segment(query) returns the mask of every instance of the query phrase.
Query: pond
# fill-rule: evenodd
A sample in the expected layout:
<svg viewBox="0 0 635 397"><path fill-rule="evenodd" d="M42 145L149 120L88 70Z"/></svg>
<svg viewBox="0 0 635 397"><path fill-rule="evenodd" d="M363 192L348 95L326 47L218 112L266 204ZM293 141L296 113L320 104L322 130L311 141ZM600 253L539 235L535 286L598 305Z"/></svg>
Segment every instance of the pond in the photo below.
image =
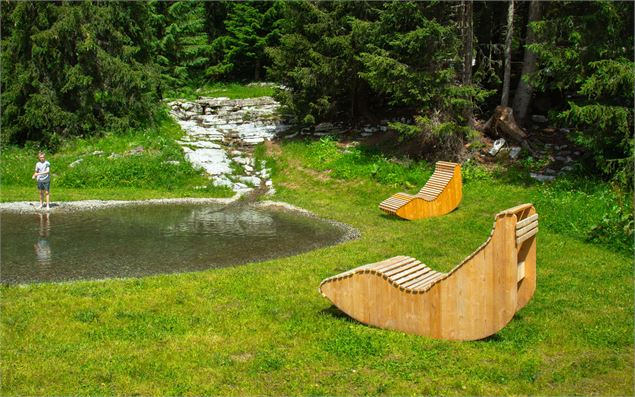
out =
<svg viewBox="0 0 635 397"><path fill-rule="evenodd" d="M172 205L137 205L67 213L34 213L28 214L2 213L0 233L0 282L8 284L130 277L201 270L229 266L297 254L342 241L348 230L343 226L297 212L243 205Z"/></svg>

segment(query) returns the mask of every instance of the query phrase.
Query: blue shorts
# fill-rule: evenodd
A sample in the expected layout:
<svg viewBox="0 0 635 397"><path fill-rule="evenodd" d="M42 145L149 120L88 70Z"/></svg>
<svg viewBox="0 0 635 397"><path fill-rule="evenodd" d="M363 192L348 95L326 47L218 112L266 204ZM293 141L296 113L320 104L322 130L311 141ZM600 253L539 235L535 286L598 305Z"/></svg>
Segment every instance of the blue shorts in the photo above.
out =
<svg viewBox="0 0 635 397"><path fill-rule="evenodd" d="M50 189L50 181L46 181L42 182L43 181L39 181L37 182L38 190L42 191L43 190L48 192Z"/></svg>

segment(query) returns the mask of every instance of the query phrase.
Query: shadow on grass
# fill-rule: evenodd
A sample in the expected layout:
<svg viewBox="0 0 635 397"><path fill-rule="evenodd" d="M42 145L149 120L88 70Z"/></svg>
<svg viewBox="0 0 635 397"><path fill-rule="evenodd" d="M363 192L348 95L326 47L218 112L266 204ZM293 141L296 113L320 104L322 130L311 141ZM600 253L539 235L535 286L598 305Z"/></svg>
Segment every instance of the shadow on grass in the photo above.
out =
<svg viewBox="0 0 635 397"><path fill-rule="evenodd" d="M345 313L338 309L335 305L332 305L328 308L324 309L319 312L322 314L327 315L339 320L342 320L361 325L366 325L354 319Z"/></svg>

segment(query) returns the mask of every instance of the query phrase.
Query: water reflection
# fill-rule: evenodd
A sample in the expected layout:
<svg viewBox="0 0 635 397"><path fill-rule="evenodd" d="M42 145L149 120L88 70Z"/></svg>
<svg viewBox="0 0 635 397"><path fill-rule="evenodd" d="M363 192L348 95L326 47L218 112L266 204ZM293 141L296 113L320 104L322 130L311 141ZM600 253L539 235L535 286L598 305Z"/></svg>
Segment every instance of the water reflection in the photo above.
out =
<svg viewBox="0 0 635 397"><path fill-rule="evenodd" d="M2 214L2 224L0 228L0 283L20 283L118 277L133 277L154 274L193 271L257 261L296 254L336 243L344 234L343 230L325 222L294 213L244 206L226 207L203 205L141 205L129 207L111 208L79 213L56 213L52 223L49 214L38 214L39 220L34 222L33 214Z"/></svg>
<svg viewBox="0 0 635 397"><path fill-rule="evenodd" d="M34 245L34 247L37 259L38 262L43 265L50 265L51 261L51 250L49 242L50 222L49 213L41 214L40 212L39 217L39 236L37 241Z"/></svg>
<svg viewBox="0 0 635 397"><path fill-rule="evenodd" d="M246 235L262 237L273 236L277 234L276 224L271 214L251 208L229 209L220 209L211 207L203 207L201 208L193 209L188 215L175 221L174 223L166 225L164 232L166 235L173 236L188 234L219 235Z"/></svg>

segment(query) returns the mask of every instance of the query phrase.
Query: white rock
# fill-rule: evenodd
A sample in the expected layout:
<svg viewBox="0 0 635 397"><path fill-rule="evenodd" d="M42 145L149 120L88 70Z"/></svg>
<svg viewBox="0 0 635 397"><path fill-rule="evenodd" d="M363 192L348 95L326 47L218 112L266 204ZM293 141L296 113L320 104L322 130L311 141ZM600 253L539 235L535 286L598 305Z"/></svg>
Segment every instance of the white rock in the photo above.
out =
<svg viewBox="0 0 635 397"><path fill-rule="evenodd" d="M259 178L255 176L242 176L238 178L241 182L255 186L260 186L261 182L260 178Z"/></svg>
<svg viewBox="0 0 635 397"><path fill-rule="evenodd" d="M551 175L546 175L534 173L530 173L530 175L532 178L542 182L554 180L555 178L555 176Z"/></svg>
<svg viewBox="0 0 635 397"><path fill-rule="evenodd" d="M71 163L69 165L70 168L73 168L80 164L83 160L81 157L80 159L78 159Z"/></svg>
<svg viewBox="0 0 635 397"><path fill-rule="evenodd" d="M245 165L249 164L249 159L248 159L244 157L233 157L232 160L233 161L236 163L243 165Z"/></svg>
<svg viewBox="0 0 635 397"><path fill-rule="evenodd" d="M208 174L212 175L227 174L232 172L229 160L224 150L220 149L197 149L185 154L185 158L195 167L204 169Z"/></svg>
<svg viewBox="0 0 635 397"><path fill-rule="evenodd" d="M505 144L506 142L504 138L500 138L494 142L492 147L489 151L488 154L492 156L496 156L501 149Z"/></svg>
<svg viewBox="0 0 635 397"><path fill-rule="evenodd" d="M521 150L521 147L515 146L513 147L511 147L509 151L509 157L512 159L516 159L518 156Z"/></svg>

